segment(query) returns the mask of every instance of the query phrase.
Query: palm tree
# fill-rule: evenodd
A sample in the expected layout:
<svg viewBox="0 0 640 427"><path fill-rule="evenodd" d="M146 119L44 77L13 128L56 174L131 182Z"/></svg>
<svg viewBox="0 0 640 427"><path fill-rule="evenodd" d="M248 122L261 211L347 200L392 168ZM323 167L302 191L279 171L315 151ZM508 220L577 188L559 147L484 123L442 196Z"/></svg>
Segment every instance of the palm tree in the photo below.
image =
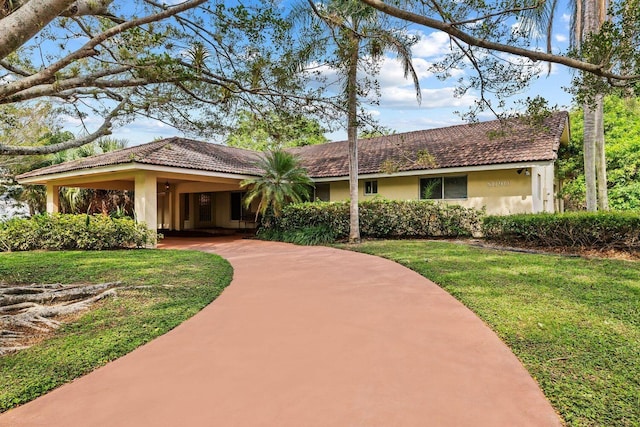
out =
<svg viewBox="0 0 640 427"><path fill-rule="evenodd" d="M410 48L418 40L409 36L406 31L390 28L383 15L375 9L356 0L328 0L324 2L308 1L315 17L325 24L330 31L331 39L336 48L339 70L346 79L343 91L347 113L347 126L349 165L350 209L350 226L349 241L357 244L360 240L358 198L358 150L357 146L358 132L358 94L365 91L358 83L358 71L363 65L362 57L367 56L372 67L368 74L375 74L375 64L379 64L387 51L394 52L403 67L405 79L411 76L416 90L416 96L419 103L421 96L419 80L411 61L412 57Z"/></svg>
<svg viewBox="0 0 640 427"><path fill-rule="evenodd" d="M284 206L290 203L298 203L309 199L310 189L314 186L305 169L299 165L299 160L292 154L281 150L267 151L255 164L262 172L261 176L243 180L240 184L242 188L249 188L244 200L247 207L255 200L259 200L256 216L265 214L269 209L275 216L279 216Z"/></svg>
<svg viewBox="0 0 640 427"><path fill-rule="evenodd" d="M604 134L604 94L596 92L592 99L586 100L583 105L584 119L584 134L583 138L586 191L586 202L588 211L609 210L608 200ZM608 0L571 0L571 4L573 8L572 35L572 43L579 51L590 37L598 32L607 18L606 12L609 4ZM528 16L537 26L545 31L547 39L547 50L551 51L551 39L553 27L553 20L558 0L548 0L541 3L541 7ZM593 63L599 62L597 58L591 58ZM584 50L581 56L585 56Z"/></svg>

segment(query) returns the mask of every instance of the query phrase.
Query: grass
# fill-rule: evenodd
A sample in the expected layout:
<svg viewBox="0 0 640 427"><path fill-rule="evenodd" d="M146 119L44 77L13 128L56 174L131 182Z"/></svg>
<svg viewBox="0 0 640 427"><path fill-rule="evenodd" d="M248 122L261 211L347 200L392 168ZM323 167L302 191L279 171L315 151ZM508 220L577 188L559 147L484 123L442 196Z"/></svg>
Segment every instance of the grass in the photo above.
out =
<svg viewBox="0 0 640 427"><path fill-rule="evenodd" d="M546 396L568 424L574 426L640 426L640 263L620 260L582 258L506 252L447 242L415 241L372 241L353 247L344 247L395 260L437 283L481 317L510 347L541 386Z"/></svg>
<svg viewBox="0 0 640 427"><path fill-rule="evenodd" d="M0 358L0 412L33 399L60 385L89 372L127 353L156 337L165 333L196 313L218 296L231 281L232 269L228 262L215 255L189 251L130 250L126 251L82 252L25 252L0 254L0 277L3 282L11 284L48 283L98 283L120 280L127 289L119 289L117 298L110 298L96 304L95 308L55 332L52 337L20 352Z"/></svg>

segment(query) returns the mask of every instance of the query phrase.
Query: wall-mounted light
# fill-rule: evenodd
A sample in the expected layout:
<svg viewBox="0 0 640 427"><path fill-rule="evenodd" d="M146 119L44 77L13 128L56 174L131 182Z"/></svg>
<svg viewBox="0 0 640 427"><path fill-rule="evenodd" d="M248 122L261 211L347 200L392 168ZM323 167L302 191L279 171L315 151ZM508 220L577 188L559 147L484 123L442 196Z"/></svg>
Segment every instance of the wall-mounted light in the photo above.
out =
<svg viewBox="0 0 640 427"><path fill-rule="evenodd" d="M517 174L521 175L524 171L525 176L530 176L530 172L528 168L522 168L517 170Z"/></svg>
<svg viewBox="0 0 640 427"><path fill-rule="evenodd" d="M170 189L170 185L168 181L165 183L165 190L169 191L168 190Z"/></svg>

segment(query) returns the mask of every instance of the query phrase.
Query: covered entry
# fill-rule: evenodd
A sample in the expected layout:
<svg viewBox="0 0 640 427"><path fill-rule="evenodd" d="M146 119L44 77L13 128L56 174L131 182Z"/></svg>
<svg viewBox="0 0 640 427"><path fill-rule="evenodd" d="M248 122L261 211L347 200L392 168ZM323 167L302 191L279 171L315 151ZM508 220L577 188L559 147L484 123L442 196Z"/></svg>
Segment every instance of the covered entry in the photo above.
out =
<svg viewBox="0 0 640 427"><path fill-rule="evenodd" d="M235 149L224 146L178 138L172 138L44 168L21 175L17 178L21 184L44 184L47 190L47 212L59 212L59 191L61 187L73 187L109 190L121 190L133 193L136 219L152 228L168 230L181 230L215 228L245 229L255 227L255 209L246 209L242 203L243 193L240 186L242 180L259 175L260 171L253 165L259 153Z"/></svg>

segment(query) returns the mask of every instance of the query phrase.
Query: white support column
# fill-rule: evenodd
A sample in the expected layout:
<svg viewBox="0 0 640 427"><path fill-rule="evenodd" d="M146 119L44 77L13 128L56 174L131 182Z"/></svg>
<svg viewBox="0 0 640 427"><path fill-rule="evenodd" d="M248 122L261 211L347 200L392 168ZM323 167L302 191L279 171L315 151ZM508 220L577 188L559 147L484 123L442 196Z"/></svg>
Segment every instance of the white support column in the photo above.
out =
<svg viewBox="0 0 640 427"><path fill-rule="evenodd" d="M47 213L51 214L59 212L59 187L52 184L46 184L46 209Z"/></svg>
<svg viewBox="0 0 640 427"><path fill-rule="evenodd" d="M554 213L555 209L555 203L554 180L554 167L553 163L545 167L545 184L544 192L545 202L544 211L548 213Z"/></svg>
<svg viewBox="0 0 640 427"><path fill-rule="evenodd" d="M140 172L135 176L135 202L134 206L137 221L145 223L150 230L157 230L157 184L155 174Z"/></svg>

